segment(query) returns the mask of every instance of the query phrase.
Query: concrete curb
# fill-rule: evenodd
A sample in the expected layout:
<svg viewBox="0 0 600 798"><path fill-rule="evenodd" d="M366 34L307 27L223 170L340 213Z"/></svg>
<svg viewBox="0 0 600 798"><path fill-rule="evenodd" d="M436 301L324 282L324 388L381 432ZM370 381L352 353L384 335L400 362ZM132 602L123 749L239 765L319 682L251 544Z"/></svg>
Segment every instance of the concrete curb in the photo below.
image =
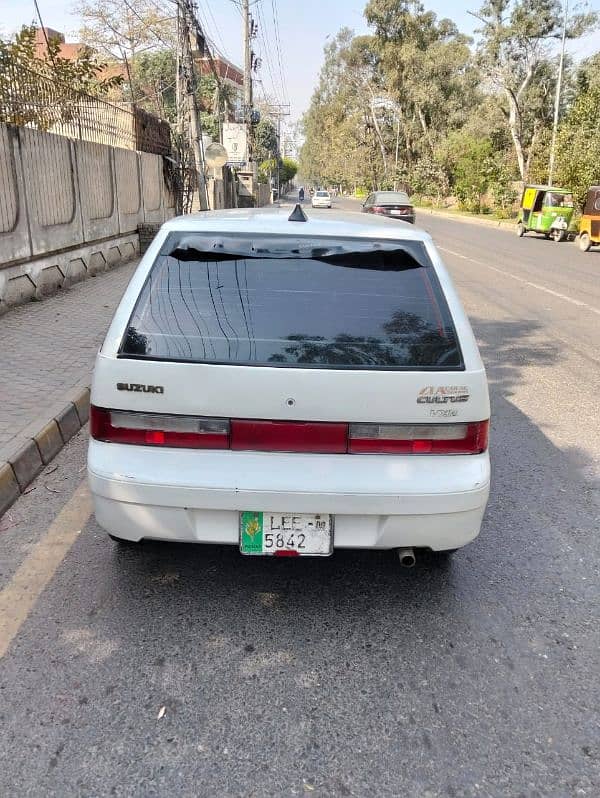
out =
<svg viewBox="0 0 600 798"><path fill-rule="evenodd" d="M16 500L43 469L75 434L87 423L89 416L90 387L78 385L69 391L57 406L51 409L48 418L31 423L8 447L3 448L0 458L0 517Z"/></svg>
<svg viewBox="0 0 600 798"><path fill-rule="evenodd" d="M512 232L516 230L516 220L507 220L489 219L484 217L468 216L441 211L436 209L414 206L419 215L425 214L446 219L458 221L465 223L487 226Z"/></svg>

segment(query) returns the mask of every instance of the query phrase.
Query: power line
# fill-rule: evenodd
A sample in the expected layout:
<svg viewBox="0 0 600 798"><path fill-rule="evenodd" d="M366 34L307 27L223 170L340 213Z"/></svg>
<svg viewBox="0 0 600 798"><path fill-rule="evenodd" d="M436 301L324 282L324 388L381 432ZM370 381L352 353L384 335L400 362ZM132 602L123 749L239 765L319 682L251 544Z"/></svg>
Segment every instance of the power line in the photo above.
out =
<svg viewBox="0 0 600 798"><path fill-rule="evenodd" d="M127 0L123 0L127 8L137 17L139 21L143 23L162 44L170 50L173 46L173 42L168 42L160 36L153 27L148 24L148 20L144 20L132 4ZM174 17L166 17L161 20L157 20L157 22L169 21L174 19ZM153 6L158 10L163 11L157 3L153 3Z"/></svg>
<svg viewBox="0 0 600 798"><path fill-rule="evenodd" d="M284 68L283 70L281 43L280 38L278 17L275 0L271 0L271 5L274 25L275 35L277 54L281 76L283 81L284 99L289 101L289 95L286 82Z"/></svg>
<svg viewBox="0 0 600 798"><path fill-rule="evenodd" d="M271 55L265 38L266 28L265 20L261 9L261 5L259 4L257 9L260 23L259 28L259 34L264 50L264 56L269 74L271 79L272 88L275 98L279 103L280 97L280 91L283 87L281 83L279 90L275 80L273 70L271 63Z"/></svg>
<svg viewBox="0 0 600 798"><path fill-rule="evenodd" d="M221 52L225 57L229 58L227 51L225 47L223 38L217 22L215 17L211 9L210 0L207 0L206 9L212 21L212 26L215 32L221 48ZM198 3L198 4L200 8L200 3ZM214 41L213 44L214 47Z"/></svg>

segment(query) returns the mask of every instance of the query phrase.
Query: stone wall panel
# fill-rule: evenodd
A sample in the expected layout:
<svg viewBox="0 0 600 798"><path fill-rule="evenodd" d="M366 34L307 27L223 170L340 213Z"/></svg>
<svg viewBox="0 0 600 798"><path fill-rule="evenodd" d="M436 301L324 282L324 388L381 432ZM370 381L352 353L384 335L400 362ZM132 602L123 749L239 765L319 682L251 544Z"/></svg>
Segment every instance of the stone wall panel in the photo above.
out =
<svg viewBox="0 0 600 798"><path fill-rule="evenodd" d="M0 263L13 261L31 256L27 209L24 199L24 185L17 128L0 124Z"/></svg>
<svg viewBox="0 0 600 798"><path fill-rule="evenodd" d="M20 128L18 133L21 146L21 154L26 191L21 200L27 203L31 241L31 255L38 256L67 247L83 244L83 228L79 200L77 169L74 151L74 142L62 136L24 128Z"/></svg>

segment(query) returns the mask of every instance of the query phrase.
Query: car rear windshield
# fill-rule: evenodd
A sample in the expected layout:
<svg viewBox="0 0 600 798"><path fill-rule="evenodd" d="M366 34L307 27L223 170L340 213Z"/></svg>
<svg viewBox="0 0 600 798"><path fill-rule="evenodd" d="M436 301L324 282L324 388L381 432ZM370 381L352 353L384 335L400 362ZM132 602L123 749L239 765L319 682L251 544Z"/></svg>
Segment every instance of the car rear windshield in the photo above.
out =
<svg viewBox="0 0 600 798"><path fill-rule="evenodd" d="M460 350L447 304L424 246L419 242L397 242L393 249L381 250L365 244L312 242L309 251L290 245L261 246L260 256L254 242L248 246L220 244L183 246L172 238L152 267L136 303L120 349L120 357L219 364L350 369L428 369L455 370L463 368Z"/></svg>
<svg viewBox="0 0 600 798"><path fill-rule="evenodd" d="M383 204L388 203L410 204L409 198L407 194L399 192L380 192L376 194L376 201Z"/></svg>
<svg viewBox="0 0 600 798"><path fill-rule="evenodd" d="M317 197L328 197L329 195L329 193L324 191L317 191L316 194Z"/></svg>

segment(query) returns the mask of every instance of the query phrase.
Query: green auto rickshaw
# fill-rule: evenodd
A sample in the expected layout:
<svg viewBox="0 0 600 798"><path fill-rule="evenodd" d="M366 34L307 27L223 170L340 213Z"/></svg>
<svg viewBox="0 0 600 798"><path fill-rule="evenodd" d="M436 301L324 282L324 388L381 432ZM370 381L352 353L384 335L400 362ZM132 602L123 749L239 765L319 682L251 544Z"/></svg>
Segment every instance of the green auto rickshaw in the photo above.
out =
<svg viewBox="0 0 600 798"><path fill-rule="evenodd" d="M539 185L526 185L523 192L517 224L517 233L520 237L530 231L543 234L547 238L552 237L554 241L559 242L569 238L571 233L570 226L574 211L573 197L571 191L562 188Z"/></svg>

